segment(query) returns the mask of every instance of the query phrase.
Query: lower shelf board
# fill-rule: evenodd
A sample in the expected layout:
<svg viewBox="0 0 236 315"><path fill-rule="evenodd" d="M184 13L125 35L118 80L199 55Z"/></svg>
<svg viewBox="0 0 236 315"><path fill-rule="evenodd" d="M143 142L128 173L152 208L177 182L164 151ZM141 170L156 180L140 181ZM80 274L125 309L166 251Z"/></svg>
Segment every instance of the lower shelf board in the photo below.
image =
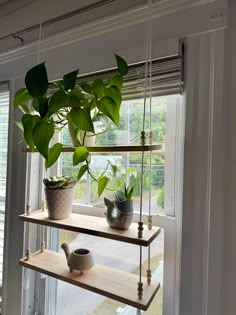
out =
<svg viewBox="0 0 236 315"><path fill-rule="evenodd" d="M160 286L158 281L153 280L151 285L147 285L146 278L142 278L143 286L143 298L138 300L137 293L137 289L139 278L137 275L115 269L101 265L96 265L88 271L86 271L82 274L76 271L70 272L64 254L53 252L54 251L45 250L43 254L39 251L32 254L29 261L22 259L19 262L20 265L25 267L47 275L83 288L134 307L146 311L151 303Z"/></svg>

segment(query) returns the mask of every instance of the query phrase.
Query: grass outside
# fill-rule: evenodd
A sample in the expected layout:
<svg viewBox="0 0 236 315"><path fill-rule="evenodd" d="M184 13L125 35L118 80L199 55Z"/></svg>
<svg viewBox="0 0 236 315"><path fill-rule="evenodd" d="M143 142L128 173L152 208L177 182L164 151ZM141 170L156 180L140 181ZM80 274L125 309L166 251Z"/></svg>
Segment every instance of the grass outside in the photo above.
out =
<svg viewBox="0 0 236 315"><path fill-rule="evenodd" d="M116 301L107 298L90 314L93 315L116 315L116 309L119 307L125 308L125 305ZM145 315L162 315L162 310L163 292L162 288L160 288L153 301L149 308L145 313ZM163 259L162 255L158 255L151 258L151 265L153 270L157 269L159 265L159 261ZM148 266L148 262L146 259L143 264L143 273L146 272ZM137 268L132 271L133 274L139 274L139 268Z"/></svg>
<svg viewBox="0 0 236 315"><path fill-rule="evenodd" d="M60 230L59 235L59 245L60 245L65 242L68 242L69 244L74 240L75 240L78 235L78 233L70 231L64 230Z"/></svg>

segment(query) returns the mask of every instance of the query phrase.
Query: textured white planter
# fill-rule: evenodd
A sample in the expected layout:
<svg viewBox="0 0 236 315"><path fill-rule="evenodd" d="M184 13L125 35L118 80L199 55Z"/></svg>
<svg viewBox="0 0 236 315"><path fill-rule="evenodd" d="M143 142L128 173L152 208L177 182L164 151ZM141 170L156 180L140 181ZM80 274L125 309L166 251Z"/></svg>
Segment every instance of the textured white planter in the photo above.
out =
<svg viewBox="0 0 236 315"><path fill-rule="evenodd" d="M74 188L60 189L58 188L54 189L50 189L46 187L45 190L45 194L47 206L48 210L49 218L55 220L65 219L69 217L71 213L72 209L73 198Z"/></svg>
<svg viewBox="0 0 236 315"><path fill-rule="evenodd" d="M72 123L68 123L68 127L71 140L73 146L76 147L80 145L79 142L82 143L83 139L84 131L80 131L75 134L75 132L74 127L70 124ZM95 145L95 143L96 135L90 132L86 132L86 135L84 141L84 146L86 146L91 147Z"/></svg>

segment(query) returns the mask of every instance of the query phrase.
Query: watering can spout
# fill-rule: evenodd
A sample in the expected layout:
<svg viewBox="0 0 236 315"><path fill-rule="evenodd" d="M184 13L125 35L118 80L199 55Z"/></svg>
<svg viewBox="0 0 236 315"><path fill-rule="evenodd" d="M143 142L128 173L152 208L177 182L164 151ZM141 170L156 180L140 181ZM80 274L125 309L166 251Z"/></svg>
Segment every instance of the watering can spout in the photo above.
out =
<svg viewBox="0 0 236 315"><path fill-rule="evenodd" d="M70 255L70 252L68 243L66 242L62 244L61 247L61 248L64 250L67 260Z"/></svg>

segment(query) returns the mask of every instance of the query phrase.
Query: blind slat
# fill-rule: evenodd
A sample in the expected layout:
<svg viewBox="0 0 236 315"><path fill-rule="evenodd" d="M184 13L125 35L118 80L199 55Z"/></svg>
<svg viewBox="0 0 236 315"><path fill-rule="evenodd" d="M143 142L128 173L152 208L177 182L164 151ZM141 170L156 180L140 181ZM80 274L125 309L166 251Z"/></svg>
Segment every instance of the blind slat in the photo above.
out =
<svg viewBox="0 0 236 315"><path fill-rule="evenodd" d="M171 58L156 60L152 61L152 96L158 96L172 94L182 94L183 90L183 61L182 56L171 57ZM136 98L143 98L145 90L145 63L140 63L142 64L130 65L128 74L124 78L124 80L122 92L122 96L124 100ZM96 79L101 79L105 80L117 72L113 70L109 71L86 76L81 76L78 78L78 82L86 82L88 83ZM149 66L148 69L148 75L147 79L149 80Z"/></svg>
<svg viewBox="0 0 236 315"><path fill-rule="evenodd" d="M152 96L160 96L172 94L183 94L183 56L175 56L166 58L154 60L152 62ZM129 72L124 78L122 93L122 99L127 100L137 98L143 98L145 90L145 72L146 62L135 64L129 66ZM84 82L87 83L94 81L96 79L102 79L106 83L108 78L118 73L116 69L111 69L113 70L102 71L90 74L80 75L77 80L78 83ZM55 89L55 84L50 84L51 92ZM149 79L149 68L148 70L148 81Z"/></svg>

